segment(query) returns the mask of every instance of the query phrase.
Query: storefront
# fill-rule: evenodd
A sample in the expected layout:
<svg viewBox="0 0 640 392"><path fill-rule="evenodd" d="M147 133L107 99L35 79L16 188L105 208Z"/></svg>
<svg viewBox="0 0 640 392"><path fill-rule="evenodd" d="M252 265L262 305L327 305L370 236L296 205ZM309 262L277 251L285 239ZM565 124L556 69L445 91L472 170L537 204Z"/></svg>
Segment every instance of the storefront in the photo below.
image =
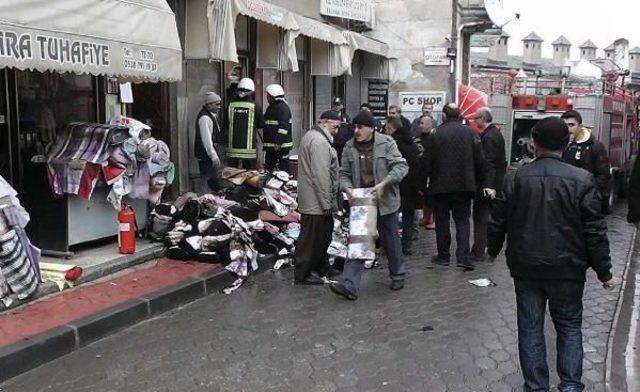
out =
<svg viewBox="0 0 640 392"><path fill-rule="evenodd" d="M262 0L193 0L185 2L185 53L186 83L184 95L187 100L183 127L188 130L188 147L192 150L195 128L195 117L201 105L202 94L207 91L221 92L224 99L229 88L242 77L247 76L254 79L256 86L256 101L266 109L265 87L272 83L282 84L292 111L294 153L303 134L325 109L329 109L331 97L337 95L336 82L343 80L345 86L349 85L349 97L358 101L354 108L358 108L362 97L367 95L366 80L373 77L387 79L386 75L380 76L378 55L386 56L388 51L386 45L358 34L294 12ZM191 189L198 189L198 168L194 159L190 157ZM372 66L376 69L375 76L368 71Z"/></svg>
<svg viewBox="0 0 640 392"><path fill-rule="evenodd" d="M113 208L97 195L87 202L72 195L54 198L48 184L46 166L46 148L70 122L93 122L104 123L120 111L118 84L127 81L152 83L181 80L182 52L173 12L165 1L131 0L35 1L7 0L0 3L0 173L17 189L24 204L31 214L33 223L26 228L34 243L46 250L67 251L69 246L116 233ZM145 90L142 83L137 89L141 92ZM146 107L139 104L138 111Z"/></svg>

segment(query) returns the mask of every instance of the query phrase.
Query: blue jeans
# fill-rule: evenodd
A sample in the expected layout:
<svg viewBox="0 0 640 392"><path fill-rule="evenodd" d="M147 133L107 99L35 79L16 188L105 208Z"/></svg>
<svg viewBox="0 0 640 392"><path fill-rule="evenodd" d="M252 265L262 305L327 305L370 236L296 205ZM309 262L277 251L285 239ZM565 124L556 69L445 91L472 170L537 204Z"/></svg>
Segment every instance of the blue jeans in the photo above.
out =
<svg viewBox="0 0 640 392"><path fill-rule="evenodd" d="M582 301L584 286L584 282L563 280L541 280L514 278L517 307L519 357L524 379L524 391L549 391L549 371L547 363L544 328L545 312L547 300L549 304L549 311L557 333L557 371L561 381L558 387L559 392L584 391L584 384L581 383L583 360L582 331L581 332L583 306Z"/></svg>
<svg viewBox="0 0 640 392"><path fill-rule="evenodd" d="M377 228L379 235L381 245L384 250L388 260L389 273L392 280L404 280L406 273L406 266L401 254L400 239L398 232L398 212L382 216L378 216L377 221ZM360 260L347 260L344 267L342 278L345 288L356 295L358 295L361 278L364 268L364 263Z"/></svg>

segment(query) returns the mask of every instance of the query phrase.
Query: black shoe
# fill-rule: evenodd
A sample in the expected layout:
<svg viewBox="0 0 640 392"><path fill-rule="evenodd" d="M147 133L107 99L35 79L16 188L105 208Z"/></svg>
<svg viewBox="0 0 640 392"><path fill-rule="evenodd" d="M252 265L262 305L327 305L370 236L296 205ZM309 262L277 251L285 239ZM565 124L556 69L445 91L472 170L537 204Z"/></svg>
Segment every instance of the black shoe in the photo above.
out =
<svg viewBox="0 0 640 392"><path fill-rule="evenodd" d="M410 256L414 254L412 249L408 248L403 248L402 250L402 254L406 256Z"/></svg>
<svg viewBox="0 0 640 392"><path fill-rule="evenodd" d="M486 254L482 256L477 256L475 255L471 256L471 261L475 263L489 262L492 259L487 255Z"/></svg>
<svg viewBox="0 0 640 392"><path fill-rule="evenodd" d="M450 263L447 259L446 261L440 258L436 255L437 256L433 256L431 260L432 265L447 266L451 265L450 264Z"/></svg>
<svg viewBox="0 0 640 392"><path fill-rule="evenodd" d="M341 271L338 270L332 267L329 267L329 268L324 275L327 278L333 278L337 277L341 275Z"/></svg>
<svg viewBox="0 0 640 392"><path fill-rule="evenodd" d="M340 283L331 283L329 286L332 292L337 295L342 296L347 299L353 301L354 301L358 298L357 295L352 293L344 287L344 285Z"/></svg>
<svg viewBox="0 0 640 392"><path fill-rule="evenodd" d="M392 280L390 287L391 290L396 291L400 290L404 288L404 280Z"/></svg>
<svg viewBox="0 0 640 392"><path fill-rule="evenodd" d="M472 271L476 268L470 263L457 263L457 267L466 272L467 271Z"/></svg>
<svg viewBox="0 0 640 392"><path fill-rule="evenodd" d="M313 274L301 280L295 280L294 284L299 285L324 285L325 281L321 279L321 278Z"/></svg>

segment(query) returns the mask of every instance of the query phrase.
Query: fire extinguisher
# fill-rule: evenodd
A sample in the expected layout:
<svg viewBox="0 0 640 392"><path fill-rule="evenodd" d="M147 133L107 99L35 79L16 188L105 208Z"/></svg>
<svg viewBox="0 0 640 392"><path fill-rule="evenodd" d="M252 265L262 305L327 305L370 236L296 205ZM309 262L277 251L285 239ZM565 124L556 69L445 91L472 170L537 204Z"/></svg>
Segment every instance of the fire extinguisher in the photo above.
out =
<svg viewBox="0 0 640 392"><path fill-rule="evenodd" d="M131 206L129 206L123 203L122 208L118 214L118 221L119 227L118 236L119 252L122 254L131 254L135 253L135 242L136 222L135 213Z"/></svg>

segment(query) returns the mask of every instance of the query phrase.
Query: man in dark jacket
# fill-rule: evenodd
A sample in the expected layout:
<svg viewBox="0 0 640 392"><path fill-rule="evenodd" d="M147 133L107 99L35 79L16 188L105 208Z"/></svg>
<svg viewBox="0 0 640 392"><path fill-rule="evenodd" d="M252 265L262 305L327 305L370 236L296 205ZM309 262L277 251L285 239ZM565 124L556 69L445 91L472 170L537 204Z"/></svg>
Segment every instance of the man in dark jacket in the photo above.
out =
<svg viewBox="0 0 640 392"><path fill-rule="evenodd" d="M269 104L264 116L265 122L265 126L263 134L263 146L265 153L265 170L272 171L277 167L281 170L288 171L288 161L286 157L293 146L292 139L292 133L291 112L289 106L285 100L285 94L283 88L278 84L270 84L266 89Z"/></svg>
<svg viewBox="0 0 640 392"><path fill-rule="evenodd" d="M402 156L406 161L409 167L408 175L400 182L400 195L402 219L402 236L401 241L403 255L412 255L412 243L417 237L416 209L420 206L421 197L422 197L421 191L424 187L423 171L420 151L411 134L407 129L403 127L401 121L397 118L393 118L389 117L386 122L385 130L395 141Z"/></svg>
<svg viewBox="0 0 640 392"><path fill-rule="evenodd" d="M495 197L497 191L501 190L507 167L504 138L496 126L492 124L493 118L489 108L481 108L475 114L474 118L479 128L483 130L480 136L484 155L486 163L485 180L489 189L484 192L477 192L473 205L474 243L471 252L475 261L486 261L487 225L491 211L492 201Z"/></svg>
<svg viewBox="0 0 640 392"><path fill-rule="evenodd" d="M396 118L400 120L402 123L402 127L406 129L407 131L411 132L411 121L401 114L402 113L400 107L396 105L390 105L388 111L388 116L392 118Z"/></svg>
<svg viewBox="0 0 640 392"><path fill-rule="evenodd" d="M331 110L335 111L339 113L342 120L340 128L334 138L334 146L338 155L339 162L341 162L342 156L342 152L346 143L353 138L354 134L354 129L351 123L351 119L349 117L346 113L345 109L344 104L341 98L336 97L332 100Z"/></svg>
<svg viewBox="0 0 640 392"><path fill-rule="evenodd" d="M450 217L452 213L455 224L457 248L456 252L457 266L465 271L474 269L469 256L469 249L471 202L478 188L484 189L489 187L484 183L484 169L485 165L480 138L471 128L461 123L460 111L455 104L448 104L443 108L443 113L446 117L445 122L434 130L425 151L426 157L425 161L426 169L429 179L429 195L433 198L436 226L436 235L438 254L431 259L433 264L449 266L450 260L450 246L451 242L450 223Z"/></svg>
<svg viewBox="0 0 640 392"><path fill-rule="evenodd" d="M215 191L220 188L220 172L222 168L222 134L218 118L218 114L221 106L221 99L219 95L213 92L209 92L204 95L204 105L197 116L195 125L196 129L194 144L194 155L198 161L201 178L201 191L204 192L209 188Z"/></svg>
<svg viewBox="0 0 640 392"><path fill-rule="evenodd" d="M593 174L604 211L608 211L609 183L611 178L609 158L605 146L600 142L596 140L587 128L582 126L582 118L579 112L571 110L563 113L561 117L567 125L570 133L570 142L567 148L563 154L563 159L568 163L572 165L586 170Z"/></svg>
<svg viewBox="0 0 640 392"><path fill-rule="evenodd" d="M634 164L631 174L628 192L627 196L628 202L628 213L627 218L628 222L633 224L640 229L640 159L636 158Z"/></svg>
<svg viewBox="0 0 640 392"><path fill-rule="evenodd" d="M519 355L526 391L549 391L549 374L545 344L544 322L547 303L557 334L557 370L560 378L559 391L582 391L585 386L581 383L583 354L581 326L582 320L582 300L587 267L593 268L606 289L613 288L606 223L600 212L600 200L591 174L562 162L562 152L569 141L569 132L564 122L557 118L547 118L540 121L532 130L537 159L508 176L505 182L504 195L497 199L489 226L488 241L488 252L491 257L497 257L507 237L507 262L515 285L518 325Z"/></svg>

